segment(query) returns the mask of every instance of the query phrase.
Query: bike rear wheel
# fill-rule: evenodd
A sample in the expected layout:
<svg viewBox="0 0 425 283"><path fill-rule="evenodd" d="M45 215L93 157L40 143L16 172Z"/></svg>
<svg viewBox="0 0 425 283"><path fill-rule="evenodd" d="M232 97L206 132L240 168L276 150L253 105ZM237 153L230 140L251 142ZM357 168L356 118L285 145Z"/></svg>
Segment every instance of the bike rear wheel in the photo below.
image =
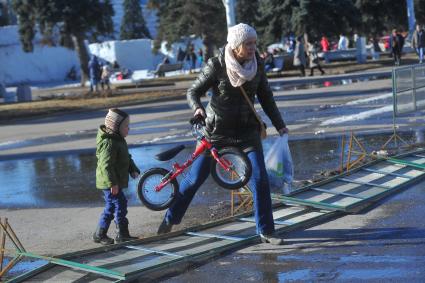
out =
<svg viewBox="0 0 425 283"><path fill-rule="evenodd" d="M252 174L252 167L251 163L246 154L237 148L231 147L227 147L218 151L219 158L221 162L225 163L230 169L229 171L225 170L215 159L212 159L211 174L216 183L222 187L226 189L233 190L239 189L247 184Z"/></svg>
<svg viewBox="0 0 425 283"><path fill-rule="evenodd" d="M160 191L156 191L156 187L163 182L165 182L164 177L170 172L165 169L161 168L152 168L143 173L138 183L137 190L138 196L142 203L148 208L152 210L158 211L163 210L169 207L173 202L175 198L176 194L178 190L178 183L176 179L172 180L164 187Z"/></svg>

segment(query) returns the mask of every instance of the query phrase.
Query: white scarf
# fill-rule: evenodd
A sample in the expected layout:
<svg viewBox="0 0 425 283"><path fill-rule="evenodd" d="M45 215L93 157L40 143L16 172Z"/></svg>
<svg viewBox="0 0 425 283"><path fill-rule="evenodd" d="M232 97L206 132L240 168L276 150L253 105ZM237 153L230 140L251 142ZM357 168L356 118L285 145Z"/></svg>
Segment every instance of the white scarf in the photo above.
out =
<svg viewBox="0 0 425 283"><path fill-rule="evenodd" d="M237 61L229 44L225 48L225 57L226 71L230 81L233 87L238 87L242 85L247 81L251 80L255 77L257 70L257 62L256 57L246 62L242 65Z"/></svg>

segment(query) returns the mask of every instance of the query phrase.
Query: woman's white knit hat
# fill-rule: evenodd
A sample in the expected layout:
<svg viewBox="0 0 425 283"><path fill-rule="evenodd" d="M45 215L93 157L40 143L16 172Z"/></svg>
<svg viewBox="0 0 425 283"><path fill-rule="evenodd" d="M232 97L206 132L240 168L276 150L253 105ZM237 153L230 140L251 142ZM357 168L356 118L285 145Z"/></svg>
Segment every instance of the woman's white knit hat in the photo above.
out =
<svg viewBox="0 0 425 283"><path fill-rule="evenodd" d="M231 48L234 49L236 48L249 38L257 38L257 34L254 28L248 25L249 24L240 23L237 25L233 26L228 29L227 41Z"/></svg>

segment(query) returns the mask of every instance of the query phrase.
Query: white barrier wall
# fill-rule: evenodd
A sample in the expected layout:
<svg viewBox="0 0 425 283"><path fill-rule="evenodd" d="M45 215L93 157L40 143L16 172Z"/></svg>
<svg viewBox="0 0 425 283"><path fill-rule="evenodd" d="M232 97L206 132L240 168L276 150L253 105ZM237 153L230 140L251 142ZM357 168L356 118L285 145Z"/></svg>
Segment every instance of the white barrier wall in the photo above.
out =
<svg viewBox="0 0 425 283"><path fill-rule="evenodd" d="M25 53L22 49L19 39L18 29L17 26L0 27L0 82L9 85L24 83L38 82L57 81L64 81L66 75L72 66L75 66L78 71L79 65L78 59L74 51L68 49L63 47L44 47L37 43L39 38L35 38L34 52L30 53Z"/></svg>
<svg viewBox="0 0 425 283"><path fill-rule="evenodd" d="M121 68L127 68L131 70L142 70L146 69L150 70L154 70L159 62L160 62L163 56L162 54L155 55L152 51L152 40L148 39L134 39L136 40L114 41L108 41L101 43L94 43L89 45L90 52L102 59L112 63L116 60Z"/></svg>
<svg viewBox="0 0 425 283"><path fill-rule="evenodd" d="M80 65L75 51L62 47L50 47L39 45L40 39L39 34L34 41L34 51L31 53L25 53L22 48L19 38L18 30L17 26L0 27L0 83L7 85L14 85L22 83L55 82L65 81L66 75L73 66L79 74ZM173 63L179 46L185 49L187 42L182 42L173 44L171 50L165 50L165 42L162 49L156 55L152 51L152 47L153 41L149 39L135 39L137 40L115 41L108 41L101 43L95 43L88 45L90 53L97 55L100 58L111 63L117 61L121 68L126 68L133 71L138 70L155 70L166 54L170 59ZM190 41L194 44L196 53L202 46L202 41L198 38L191 38Z"/></svg>

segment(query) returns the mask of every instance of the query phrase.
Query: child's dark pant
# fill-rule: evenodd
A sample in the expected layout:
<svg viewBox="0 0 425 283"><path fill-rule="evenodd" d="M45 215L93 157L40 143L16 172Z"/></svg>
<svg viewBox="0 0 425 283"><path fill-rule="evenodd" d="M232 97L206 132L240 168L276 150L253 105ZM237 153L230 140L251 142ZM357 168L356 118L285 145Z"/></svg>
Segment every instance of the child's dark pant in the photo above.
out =
<svg viewBox="0 0 425 283"><path fill-rule="evenodd" d="M100 218L99 223L100 228L108 229L112 220L115 218L116 224L121 225L128 225L128 221L126 217L127 213L127 199L121 189L117 195L112 195L111 190L106 188L103 192L105 201L105 207L103 212Z"/></svg>

